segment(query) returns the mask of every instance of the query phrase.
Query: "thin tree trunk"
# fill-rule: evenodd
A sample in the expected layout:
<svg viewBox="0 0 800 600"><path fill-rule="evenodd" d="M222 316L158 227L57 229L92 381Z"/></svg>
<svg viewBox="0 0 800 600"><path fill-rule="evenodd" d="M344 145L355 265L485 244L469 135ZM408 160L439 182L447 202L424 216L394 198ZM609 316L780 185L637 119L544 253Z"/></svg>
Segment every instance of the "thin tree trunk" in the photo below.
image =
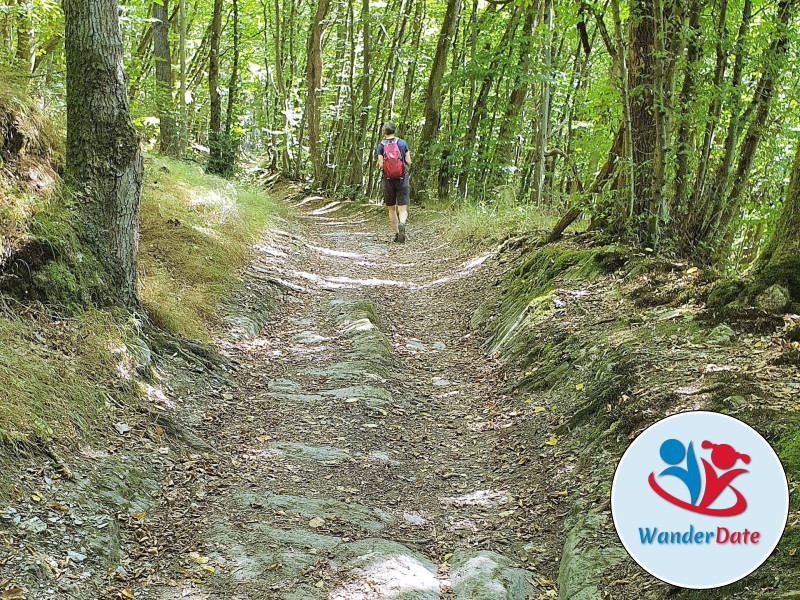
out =
<svg viewBox="0 0 800 600"><path fill-rule="evenodd" d="M439 35L431 72L426 89L424 112L424 123L417 150L417 157L415 161L415 177L417 184L415 190L426 187L429 176L430 162L429 151L436 139L439 132L441 105L441 86L450 45L461 10L461 0L448 0L446 12Z"/></svg>
<svg viewBox="0 0 800 600"><path fill-rule="evenodd" d="M623 111L624 152L629 169L627 180L627 206L625 218L631 218L635 207L636 193L635 168L633 146L633 134L632 115L629 86L630 78L622 33L622 28L618 0L611 0L617 51L616 52L617 65L620 71L620 83ZM620 215L613 215L612 219L620 219Z"/></svg>
<svg viewBox="0 0 800 600"><path fill-rule="evenodd" d="M153 22L153 55L155 59L155 70L160 127L160 152L175 157L178 153L178 144L172 92L173 88L173 83L168 20L169 11L168 0L160 0L152 3Z"/></svg>
<svg viewBox="0 0 800 600"><path fill-rule="evenodd" d="M721 207L714 216L709 232L712 239L723 238L723 242L718 247L718 260L723 252L719 250L731 237L730 225L733 219L738 213L744 196L755 155L768 123L768 117L776 84L780 77L784 65L789 39L789 24L795 4L794 0L781 0L778 6L778 22L774 39L764 58L763 72L757 88L758 92L751 105L755 113L746 132L739 150L739 158L730 193Z"/></svg>
<svg viewBox="0 0 800 600"><path fill-rule="evenodd" d="M319 0L316 9L309 32L307 50L307 69L306 74L307 94L305 116L308 126L309 146L313 171L313 178L316 185L321 184L323 178L322 165L322 159L319 148L320 126L320 93L322 82L322 50L321 43L323 31L323 22L327 15L330 4L330 0Z"/></svg>
<svg viewBox="0 0 800 600"><path fill-rule="evenodd" d="M361 99L359 127L353 141L351 175L351 185L361 187L363 183L364 144L367 134L367 129L369 116L371 83L370 69L371 65L370 32L370 13L369 8L370 0L363 0L361 9L363 60L361 83Z"/></svg>
<svg viewBox="0 0 800 600"><path fill-rule="evenodd" d="M239 135L234 130L238 98L238 88L240 47L239 16L238 0L232 0L233 50L233 55L231 67L231 73L228 88L228 100L227 104L224 134L223 163L223 173L228 176L235 171L239 148Z"/></svg>
<svg viewBox="0 0 800 600"><path fill-rule="evenodd" d="M179 43L180 61L180 79L181 79L179 103L180 111L180 125L179 156L183 158L188 144L188 112L187 91L186 87L187 81L186 46L187 25L185 0L179 0L180 20L180 39Z"/></svg>
<svg viewBox="0 0 800 600"><path fill-rule="evenodd" d="M505 53L512 40L518 24L520 9L516 7L509 19L503 36L497 48L484 78L473 106L472 116L466 130L464 142L462 148L464 155L462 162L459 180L459 192L461 197L465 197L467 192L467 184L472 155L478 129L486 114L488 97L495 78L500 61L505 58Z"/></svg>
<svg viewBox="0 0 800 600"><path fill-rule="evenodd" d="M224 170L223 141L221 127L222 112L221 105L221 94L219 88L219 50L222 16L222 0L214 0L211 26L210 31L210 46L208 79L210 99L209 128L208 138L210 155L209 156L208 169L209 173L222 174Z"/></svg>
<svg viewBox="0 0 800 600"><path fill-rule="evenodd" d="M700 19L703 2L699 0L692 0L689 9L689 23L686 62L684 78L678 104L679 122L675 153L676 165L672 206L672 212L684 210L687 196L689 177L689 157L693 150L691 142L692 129L690 125L690 111L696 91L696 77L701 55L701 38Z"/></svg>
<svg viewBox="0 0 800 600"><path fill-rule="evenodd" d="M122 67L123 54L117 0L64 0L67 101L67 133L66 172L67 180L82 200L77 204L83 239L109 273L108 294L128 306L137 306L136 280L138 245L138 219L143 167L138 136L130 118L125 77Z"/></svg>
<svg viewBox="0 0 800 600"><path fill-rule="evenodd" d="M722 92L721 87L727 65L728 55L725 49L725 42L727 38L726 20L727 16L727 0L719 0L718 7L719 15L716 30L716 61L712 87L712 98L709 108L709 114L706 124L701 152L698 161L693 194L688 212L693 213L693 206L700 201L704 194L705 183L708 170L708 165L715 132L722 108Z"/></svg>
<svg viewBox="0 0 800 600"><path fill-rule="evenodd" d="M33 72L34 60L33 37L32 24L31 22L32 16L28 6L24 0L17 0L18 12L16 21L17 29L17 36L16 59L22 67L24 73L29 74Z"/></svg>
<svg viewBox="0 0 800 600"><path fill-rule="evenodd" d="M539 130L538 153L535 175L535 202L538 207L541 203L545 177L545 160L550 132L550 85L552 62L551 46L553 33L553 0L545 0L545 8L544 6L546 31L543 43L543 61L545 72L544 80L542 84L542 94Z"/></svg>
<svg viewBox="0 0 800 600"><path fill-rule="evenodd" d="M510 97L508 107L501 121L498 139L500 168L504 168L510 165L515 147L513 137L519 126L519 116L526 99L529 86L527 79L531 69L532 55L535 45L534 31L538 15L538 0L534 0L528 7L522 33L524 37L520 60L521 64L520 71L516 77ZM503 178L498 174L498 182Z"/></svg>
<svg viewBox="0 0 800 600"><path fill-rule="evenodd" d="M420 40L422 31L424 11L426 3L422 0L417 0L414 14L413 25L414 29L412 46L410 50L413 62L406 72L402 103L401 117L398 127L398 135L408 141L408 137L414 138L410 134L413 130L410 129L409 124L411 120L411 104L418 62Z"/></svg>

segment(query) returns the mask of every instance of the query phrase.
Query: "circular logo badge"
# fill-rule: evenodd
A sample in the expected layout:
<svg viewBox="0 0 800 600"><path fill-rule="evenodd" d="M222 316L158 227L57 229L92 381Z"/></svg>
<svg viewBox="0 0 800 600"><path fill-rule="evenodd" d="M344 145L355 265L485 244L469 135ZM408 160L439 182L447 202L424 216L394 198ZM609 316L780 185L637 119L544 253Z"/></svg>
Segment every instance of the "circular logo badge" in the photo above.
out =
<svg viewBox="0 0 800 600"><path fill-rule="evenodd" d="M758 568L778 545L788 517L789 495L785 473L776 453L758 432L736 418L712 412L695 411L681 413L659 421L639 435L624 454L617 468L611 491L612 515L617 532L626 550L639 565L655 577L676 586L699 589L719 587L739 580Z"/></svg>

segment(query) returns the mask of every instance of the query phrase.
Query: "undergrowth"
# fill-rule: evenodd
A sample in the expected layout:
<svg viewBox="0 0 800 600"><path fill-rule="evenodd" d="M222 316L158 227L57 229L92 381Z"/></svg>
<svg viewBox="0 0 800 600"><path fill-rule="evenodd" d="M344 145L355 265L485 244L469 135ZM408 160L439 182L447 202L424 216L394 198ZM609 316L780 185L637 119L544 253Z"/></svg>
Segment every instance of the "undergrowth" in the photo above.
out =
<svg viewBox="0 0 800 600"><path fill-rule="evenodd" d="M6 304L0 320L0 448L13 451L36 445L47 445L51 439L57 439L60 444L74 444L89 430L98 426L104 420L103 407L113 396L126 395L134 389L121 384L119 369L126 369L125 342L133 336L134 329L128 322L115 320L106 311L88 310L68 319L52 317L42 310L30 308L18 313Z"/></svg>
<svg viewBox="0 0 800 600"><path fill-rule="evenodd" d="M548 231L552 228L561 216L559 212L548 208L529 204L520 204L509 198L500 197L495 203L479 202L472 200L464 200L449 204L430 205L432 209L449 212L450 229L447 236L449 241L469 246L488 247L494 245L510 236L521 236ZM587 222L576 223L575 230L585 229Z"/></svg>
<svg viewBox="0 0 800 600"><path fill-rule="evenodd" d="M226 180L206 174L195 164L161 158L147 162L141 214L140 264L140 298L154 324L174 333L201 340L208 340L212 329L218 322L217 306L236 283L236 273L247 261L250 247L278 209L277 204L265 195L247 187L234 186Z"/></svg>

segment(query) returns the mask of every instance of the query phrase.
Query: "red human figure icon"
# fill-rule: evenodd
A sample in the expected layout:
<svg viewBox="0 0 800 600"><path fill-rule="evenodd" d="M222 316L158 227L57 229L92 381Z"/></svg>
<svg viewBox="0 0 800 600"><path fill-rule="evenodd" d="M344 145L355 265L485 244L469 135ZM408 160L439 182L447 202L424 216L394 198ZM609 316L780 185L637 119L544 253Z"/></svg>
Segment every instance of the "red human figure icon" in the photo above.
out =
<svg viewBox="0 0 800 600"><path fill-rule="evenodd" d="M740 468L725 472L718 476L715 470L705 459L701 459L705 470L706 482L704 494L700 504L701 508L708 507L732 481L736 476L749 471ZM713 448L711 458L713 465L722 470L729 469L740 459L747 465L750 461L750 457L745 454L738 453L729 444L714 444L709 441L702 441L702 449ZM739 491L731 486L731 490L736 494L737 502L733 509L740 509L730 514L738 514L746 508L746 501Z"/></svg>

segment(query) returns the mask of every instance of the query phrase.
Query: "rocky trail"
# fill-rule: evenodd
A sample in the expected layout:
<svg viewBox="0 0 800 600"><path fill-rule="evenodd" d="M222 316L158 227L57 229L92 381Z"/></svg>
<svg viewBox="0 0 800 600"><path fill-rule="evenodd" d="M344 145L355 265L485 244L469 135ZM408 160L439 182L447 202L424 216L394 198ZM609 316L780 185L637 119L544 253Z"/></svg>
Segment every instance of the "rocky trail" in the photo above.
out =
<svg viewBox="0 0 800 600"><path fill-rule="evenodd" d="M236 365L235 385L197 416L197 432L213 449L175 464L149 530L142 538L170 536L172 551L158 559L165 579L161 598L400 599L523 599L556 596L550 578L536 568L548 501L530 497L531 489L518 486L513 474L521 453L506 449L510 421L503 411L503 370L497 362L487 361L479 336L469 328L471 314L496 266L489 253L468 257L444 240L446 220L418 214L409 223L409 241L403 246L389 243L384 210L300 197L292 202L298 219L267 236L245 278L251 303L281 288L285 292L263 330L254 338L241 331L238 339L221 343ZM247 318L233 320L247 330Z"/></svg>

